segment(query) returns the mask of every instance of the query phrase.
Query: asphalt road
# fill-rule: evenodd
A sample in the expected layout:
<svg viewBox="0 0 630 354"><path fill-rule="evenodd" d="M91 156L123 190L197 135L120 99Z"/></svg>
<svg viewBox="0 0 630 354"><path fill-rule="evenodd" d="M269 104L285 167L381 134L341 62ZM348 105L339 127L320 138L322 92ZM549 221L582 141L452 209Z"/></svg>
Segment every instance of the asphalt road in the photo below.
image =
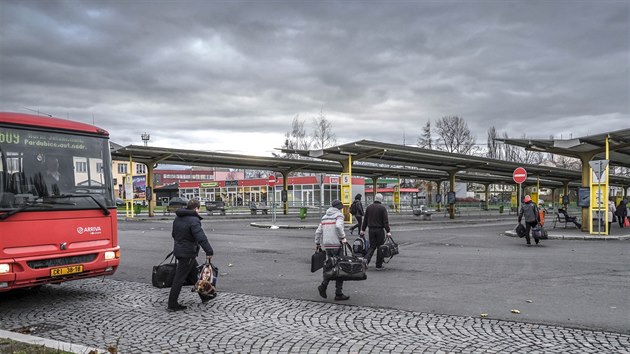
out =
<svg viewBox="0 0 630 354"><path fill-rule="evenodd" d="M478 317L484 313L490 318L625 333L630 333L630 241L589 241L545 240L541 246L527 247L523 239L502 236L502 232L514 226L514 220L487 222L470 225L420 221L412 217L392 219L394 237L400 245L400 253L380 273L370 269L367 281L345 283L344 292L352 297L347 303L355 305ZM262 229L248 226L252 220L209 218L203 220L205 230L215 250L213 261L220 269L219 291L293 299L333 302L331 295L326 300L319 297L316 287L321 279L321 272L310 273L310 257L314 249L314 229ZM172 248L171 221L121 221L119 225L119 242L122 248L122 262L113 279L151 284L151 267L160 262ZM519 310L520 314L511 313L512 309ZM334 291L331 283L329 295Z"/></svg>

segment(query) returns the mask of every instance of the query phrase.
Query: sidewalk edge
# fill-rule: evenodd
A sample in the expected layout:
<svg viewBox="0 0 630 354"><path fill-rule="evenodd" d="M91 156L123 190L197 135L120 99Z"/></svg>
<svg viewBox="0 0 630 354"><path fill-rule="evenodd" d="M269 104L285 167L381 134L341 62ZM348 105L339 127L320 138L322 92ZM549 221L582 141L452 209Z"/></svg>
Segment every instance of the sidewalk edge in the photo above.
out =
<svg viewBox="0 0 630 354"><path fill-rule="evenodd" d="M51 349L80 354L95 353L107 353L106 351L96 348L92 348L77 344L63 342L19 333L3 330L0 329L0 338L10 339L16 341L29 344L37 345L41 345Z"/></svg>

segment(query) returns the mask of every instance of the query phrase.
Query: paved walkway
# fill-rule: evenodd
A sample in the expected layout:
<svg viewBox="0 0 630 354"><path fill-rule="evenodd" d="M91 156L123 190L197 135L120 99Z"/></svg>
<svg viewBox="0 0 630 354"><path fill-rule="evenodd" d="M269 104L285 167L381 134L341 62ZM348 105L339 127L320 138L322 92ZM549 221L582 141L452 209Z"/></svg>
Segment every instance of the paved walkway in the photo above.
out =
<svg viewBox="0 0 630 354"><path fill-rule="evenodd" d="M44 287L39 294L17 294L3 297L0 309L0 329L18 331L40 337L99 348L104 352L109 345L116 347L120 353L379 353L601 353L630 353L630 336L621 334L480 318L432 314L338 304L328 300L321 302L265 297L231 293L220 293L218 297L206 305L200 304L196 295L183 289L180 301L190 307L182 312L167 312L165 308L169 289L156 289L147 284L117 281L107 278L85 280Z"/></svg>

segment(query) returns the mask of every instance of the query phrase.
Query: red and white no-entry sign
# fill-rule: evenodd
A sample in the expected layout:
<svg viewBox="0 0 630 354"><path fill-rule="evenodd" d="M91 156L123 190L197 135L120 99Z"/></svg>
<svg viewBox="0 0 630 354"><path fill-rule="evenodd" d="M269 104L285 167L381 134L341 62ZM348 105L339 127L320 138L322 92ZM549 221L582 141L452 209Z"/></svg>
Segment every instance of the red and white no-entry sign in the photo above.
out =
<svg viewBox="0 0 630 354"><path fill-rule="evenodd" d="M268 185L272 187L275 186L276 182L276 177L274 175L270 175L268 178Z"/></svg>
<svg viewBox="0 0 630 354"><path fill-rule="evenodd" d="M519 167L515 169L513 173L513 179L517 184L521 184L526 181L527 177L527 173L525 169L521 167Z"/></svg>

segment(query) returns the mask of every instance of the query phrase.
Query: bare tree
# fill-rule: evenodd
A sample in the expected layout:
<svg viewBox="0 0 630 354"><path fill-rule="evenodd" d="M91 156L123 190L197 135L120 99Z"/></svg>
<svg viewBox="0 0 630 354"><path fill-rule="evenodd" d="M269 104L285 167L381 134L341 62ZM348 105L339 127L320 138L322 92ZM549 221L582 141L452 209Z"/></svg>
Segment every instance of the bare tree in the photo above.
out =
<svg viewBox="0 0 630 354"><path fill-rule="evenodd" d="M490 158L495 159L499 159L500 157L500 148L496 140L497 138L497 133L496 129L493 125L488 131L487 144L487 157Z"/></svg>
<svg viewBox="0 0 630 354"><path fill-rule="evenodd" d="M254 179L265 178L274 173L273 171L261 170L252 170L248 169L244 171L245 178L248 179Z"/></svg>
<svg viewBox="0 0 630 354"><path fill-rule="evenodd" d="M417 145L421 148L432 149L433 147L432 141L433 141L431 134L431 122L429 119L426 124L422 129L422 133L421 134L418 138Z"/></svg>
<svg viewBox="0 0 630 354"><path fill-rule="evenodd" d="M464 119L458 116L445 116L436 122L436 132L439 137L440 145L440 149L450 152L465 154L470 154L474 152L475 148L475 137L473 136Z"/></svg>
<svg viewBox="0 0 630 354"><path fill-rule="evenodd" d="M554 159L553 160L556 166L556 167L573 170L580 170L581 168L581 163L579 159L569 157L561 155L554 155Z"/></svg>
<svg viewBox="0 0 630 354"><path fill-rule="evenodd" d="M322 111L320 111L320 115L318 117L314 118L315 130L312 136L313 140L313 147L317 149L322 149L336 144L336 137L332 130L332 123L324 116Z"/></svg>
<svg viewBox="0 0 630 354"><path fill-rule="evenodd" d="M503 147L501 155L500 153L500 158L507 161L514 162L518 162L520 159L517 149L513 146L508 144L503 143L502 145ZM507 132L503 132L502 137L504 139L509 139Z"/></svg>
<svg viewBox="0 0 630 354"><path fill-rule="evenodd" d="M285 140L282 146L283 149L292 150L309 150L311 143L304 127L304 121L299 118L299 115L296 115L292 122L292 128L290 132L285 133ZM296 154L286 153L281 155L277 154L273 154L273 156L280 157L296 158L300 158L300 156Z"/></svg>

